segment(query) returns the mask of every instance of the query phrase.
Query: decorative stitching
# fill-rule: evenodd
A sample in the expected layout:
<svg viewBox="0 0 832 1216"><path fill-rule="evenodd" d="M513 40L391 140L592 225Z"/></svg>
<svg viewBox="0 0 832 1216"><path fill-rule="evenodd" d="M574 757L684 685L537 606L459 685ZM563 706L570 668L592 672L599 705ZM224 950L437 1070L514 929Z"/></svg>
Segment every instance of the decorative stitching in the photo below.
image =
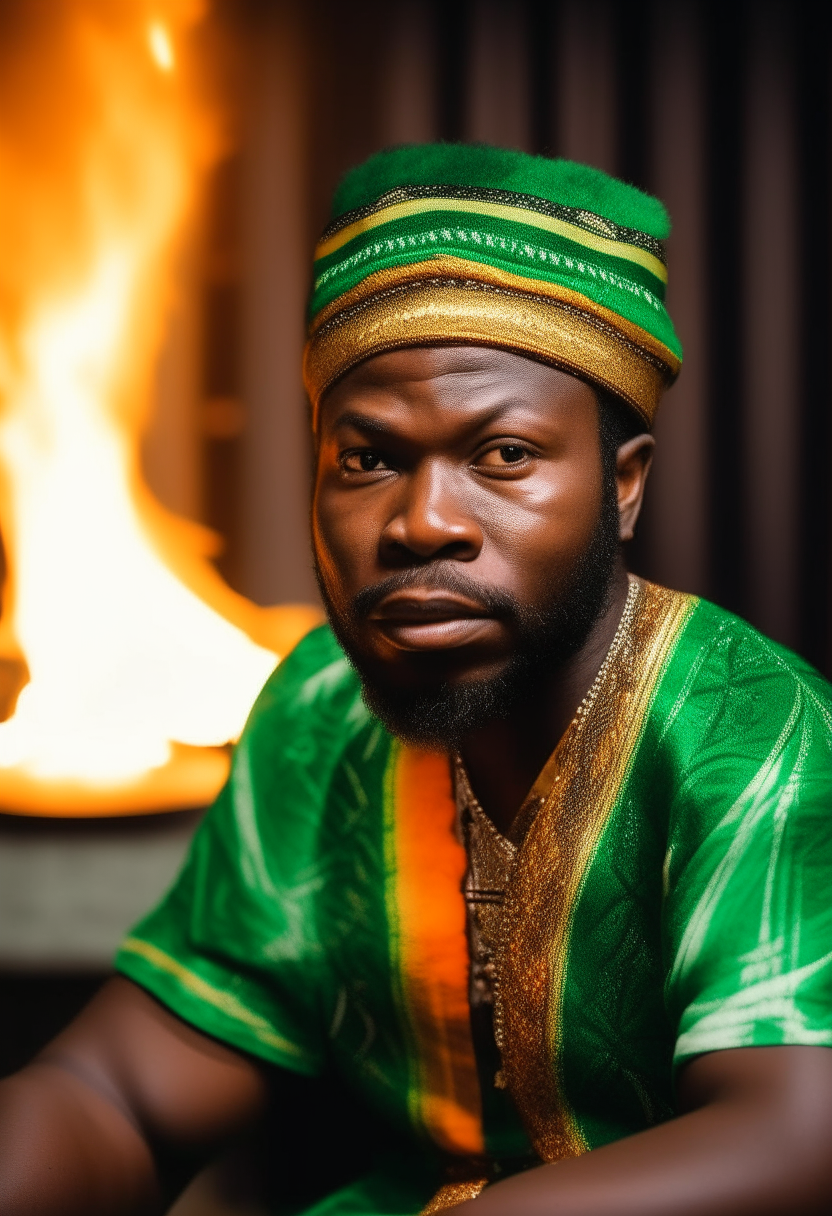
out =
<svg viewBox="0 0 832 1216"><path fill-rule="evenodd" d="M532 261L549 262L555 267L603 282L642 299L658 312L665 311L662 302L648 289L622 276L587 263L575 257L557 253L539 246L471 229L457 228L453 230L444 228L437 231L431 230L418 236L387 238L376 241L323 271L315 281L314 289L316 293L335 277L344 275L351 270L386 253L406 252L410 248L422 247L443 244L464 246L468 244L483 245L487 248L497 248L509 254L522 255Z"/></svg>
<svg viewBox="0 0 832 1216"><path fill-rule="evenodd" d="M548 1162L580 1154L588 1147L563 1090L560 1064L562 1045L562 1002L573 917L592 858L626 782L651 705L668 660L696 603L696 598L635 581L638 593L627 627L622 620L601 681L594 682L580 713L576 715L545 768L552 785L524 840L505 897L501 939L498 947L495 1027L499 1026L504 1077L539 1155Z"/></svg>
<svg viewBox="0 0 832 1216"><path fill-rule="evenodd" d="M136 955L160 971L168 974L178 981L185 990L205 1004L212 1006L226 1016L245 1026L262 1042L284 1053L302 1058L306 1055L300 1047L275 1032L267 1020L249 1009L230 992L217 988L152 943L130 935L121 945L122 952Z"/></svg>
<svg viewBox="0 0 832 1216"><path fill-rule="evenodd" d="M495 203L532 211L565 221L592 233L639 247L652 254L666 265L666 258L662 242L646 233L620 225L584 208L575 208L530 195L505 190L464 186L399 186L387 192L372 203L354 209L332 221L321 234L320 244L352 224L392 205L399 203L424 199L445 199L456 198L478 202Z"/></svg>

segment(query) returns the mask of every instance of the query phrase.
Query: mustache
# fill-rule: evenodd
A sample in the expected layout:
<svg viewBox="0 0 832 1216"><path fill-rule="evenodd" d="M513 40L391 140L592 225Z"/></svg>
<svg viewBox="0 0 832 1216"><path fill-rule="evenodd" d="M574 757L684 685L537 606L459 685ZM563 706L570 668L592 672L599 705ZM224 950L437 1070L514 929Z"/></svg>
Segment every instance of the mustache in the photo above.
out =
<svg viewBox="0 0 832 1216"><path fill-rule="evenodd" d="M472 601L482 608L485 614L496 618L514 620L522 615L520 604L513 596L504 591L483 585L468 577L453 566L438 564L418 569L402 571L359 591L351 601L351 610L355 619L365 619L372 610L388 596L397 592L416 590L456 594Z"/></svg>

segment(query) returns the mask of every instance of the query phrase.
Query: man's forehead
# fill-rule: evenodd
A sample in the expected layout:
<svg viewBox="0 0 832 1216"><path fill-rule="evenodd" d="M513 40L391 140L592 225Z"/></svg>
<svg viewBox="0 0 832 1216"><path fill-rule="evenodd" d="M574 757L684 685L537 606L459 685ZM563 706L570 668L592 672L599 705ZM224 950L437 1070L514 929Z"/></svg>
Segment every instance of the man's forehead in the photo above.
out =
<svg viewBox="0 0 832 1216"><path fill-rule="evenodd" d="M464 425L468 422L496 421L502 416L521 413L551 417L595 407L597 399L593 387L572 375L528 358L495 348L473 346L465 347L414 347L376 355L350 370L324 397L321 406L321 427L356 426L364 430L381 429L383 416L391 409L404 414L429 409L434 420L439 413Z"/></svg>
<svg viewBox="0 0 832 1216"><path fill-rule="evenodd" d="M443 386L541 383L552 372L556 378L563 374L525 356L497 348L479 345L429 346L416 344L369 357L347 372L339 383L348 393L354 390L369 391L407 384L417 389L421 385L441 391Z"/></svg>
<svg viewBox="0 0 832 1216"><path fill-rule="evenodd" d="M363 361L346 374L345 381L367 385L384 385L393 380L409 379L415 382L437 380L444 377L462 375L472 378L478 375L487 378L506 366L507 362L518 364L530 361L513 357L500 349L479 345L428 346L416 343L412 346L380 353Z"/></svg>

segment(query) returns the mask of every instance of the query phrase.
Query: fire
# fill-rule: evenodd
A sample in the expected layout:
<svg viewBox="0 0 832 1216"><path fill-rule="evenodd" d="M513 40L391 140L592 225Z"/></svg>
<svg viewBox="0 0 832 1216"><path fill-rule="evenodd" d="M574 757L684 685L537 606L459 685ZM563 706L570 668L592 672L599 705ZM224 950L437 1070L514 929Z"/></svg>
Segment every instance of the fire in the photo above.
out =
<svg viewBox="0 0 832 1216"><path fill-rule="evenodd" d="M175 64L174 52L166 29L160 22L154 21L149 25L147 39L150 52L152 57L160 69L166 72L171 72Z"/></svg>
<svg viewBox="0 0 832 1216"><path fill-rule="evenodd" d="M10 238L8 266L0 270L0 521L9 569L0 624L0 657L29 675L9 718L0 725L0 809L70 814L197 805L213 796L228 771L225 744L238 735L251 704L282 650L315 620L312 610L259 610L224 585L206 558L206 536L198 526L168 515L142 482L138 453L150 373L160 340L173 241L188 215L200 174L217 150L216 132L181 76L174 47L201 15L199 4L178 0L150 7L140 0L83 0L46 6L38 23L20 15L11 51L29 56L22 79L38 112L18 129L0 124L0 177L16 201L0 201L0 231ZM0 93L0 117L21 79Z"/></svg>

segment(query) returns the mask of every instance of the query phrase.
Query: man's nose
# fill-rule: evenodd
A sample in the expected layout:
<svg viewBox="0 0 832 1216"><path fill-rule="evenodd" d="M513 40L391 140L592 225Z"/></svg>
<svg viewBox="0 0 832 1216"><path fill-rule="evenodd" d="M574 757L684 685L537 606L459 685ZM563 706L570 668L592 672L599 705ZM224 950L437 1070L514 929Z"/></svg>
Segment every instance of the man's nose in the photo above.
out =
<svg viewBox="0 0 832 1216"><path fill-rule="evenodd" d="M459 473L440 461L426 461L400 478L399 497L394 511L381 536L380 549L382 559L389 564L400 564L414 559L427 560L440 556L467 561L475 560L482 548L483 536L479 525L472 517Z"/></svg>

